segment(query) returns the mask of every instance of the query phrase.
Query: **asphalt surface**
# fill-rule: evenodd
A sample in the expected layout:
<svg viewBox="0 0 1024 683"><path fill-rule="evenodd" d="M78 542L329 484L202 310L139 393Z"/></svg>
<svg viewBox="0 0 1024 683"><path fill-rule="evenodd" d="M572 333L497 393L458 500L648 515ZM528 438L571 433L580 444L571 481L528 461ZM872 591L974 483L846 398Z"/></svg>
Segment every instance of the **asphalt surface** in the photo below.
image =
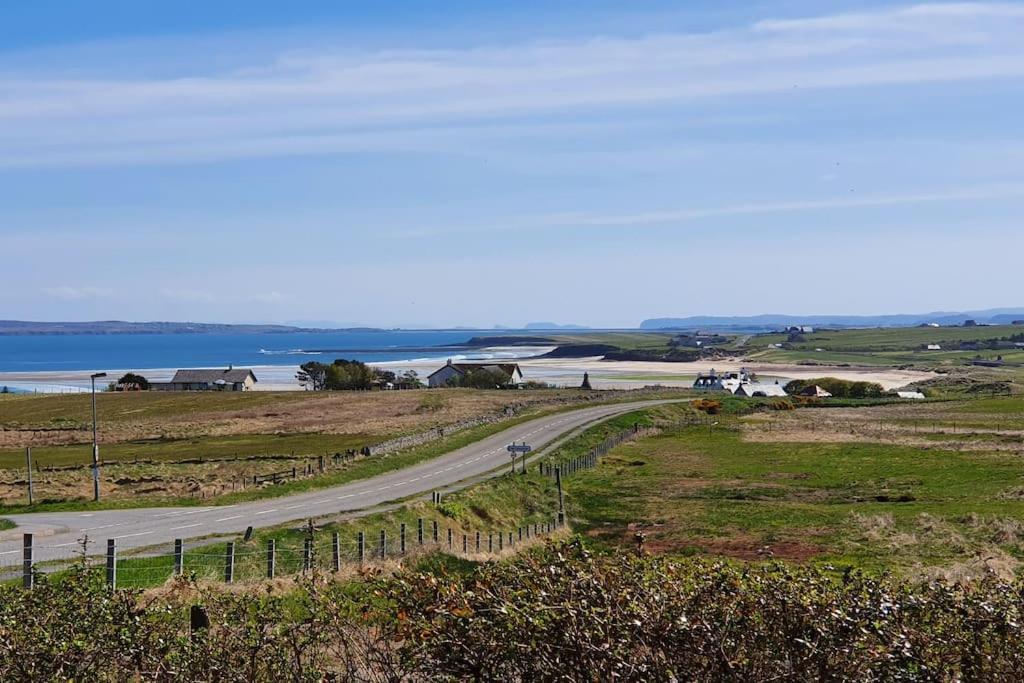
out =
<svg viewBox="0 0 1024 683"><path fill-rule="evenodd" d="M176 539L241 533L250 525L256 528L274 526L294 521L374 508L388 502L446 489L466 479L501 475L511 466L506 446L513 442L526 442L536 451L554 442L564 435L591 423L640 408L671 402L666 400L650 400L590 407L531 420L446 454L400 470L337 486L287 496L223 506L146 508L83 512L53 512L6 515L19 526L0 534L0 566L17 564L21 558L23 533L34 533L35 561L43 561L74 556L84 535L89 535L91 549L101 550L110 538L116 539L119 550L171 543Z"/></svg>

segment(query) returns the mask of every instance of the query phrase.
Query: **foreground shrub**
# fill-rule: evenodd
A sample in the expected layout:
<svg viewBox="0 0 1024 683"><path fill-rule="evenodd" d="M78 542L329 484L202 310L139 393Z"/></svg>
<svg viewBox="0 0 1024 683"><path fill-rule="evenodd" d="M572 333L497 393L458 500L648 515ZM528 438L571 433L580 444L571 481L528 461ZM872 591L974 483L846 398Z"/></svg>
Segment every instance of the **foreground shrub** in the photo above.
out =
<svg viewBox="0 0 1024 683"><path fill-rule="evenodd" d="M311 578L278 595L264 588L238 593L199 588L185 580L149 596L129 591L109 593L96 573L79 568L59 583L43 581L33 592L11 587L0 589L0 678L4 680L361 681L440 680L806 681L817 680L898 681L1024 681L1024 632L1020 623L1024 589L988 578L969 586L936 583L917 585L850 572L840 577L811 568L774 564L744 566L693 559L678 561L629 555L593 556L577 541L528 552L513 561L484 565L471 574L413 573L346 584ZM199 604L209 624L192 632L188 608Z"/></svg>

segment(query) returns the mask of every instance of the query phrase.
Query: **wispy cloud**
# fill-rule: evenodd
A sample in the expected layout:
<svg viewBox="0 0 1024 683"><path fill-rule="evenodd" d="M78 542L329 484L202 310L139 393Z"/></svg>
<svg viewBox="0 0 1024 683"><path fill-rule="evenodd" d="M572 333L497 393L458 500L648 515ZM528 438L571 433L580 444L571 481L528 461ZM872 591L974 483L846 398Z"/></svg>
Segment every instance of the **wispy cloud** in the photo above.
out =
<svg viewBox="0 0 1024 683"><path fill-rule="evenodd" d="M293 154L317 154L422 145L431 128L497 120L626 107L636 109L739 95L780 94L799 89L831 89L1024 76L1024 7L1012 4L936 4L781 21L771 20L711 33L654 34L636 38L601 37L545 44L528 43L453 50L297 51L272 54L244 69L179 78L91 77L0 74L0 167L154 163L230 159Z"/></svg>
<svg viewBox="0 0 1024 683"><path fill-rule="evenodd" d="M1024 182L1014 183L1000 183L983 186L898 194L859 196L854 195L825 198L754 203L740 203L729 205L646 212L622 213L618 214L583 211L569 211L522 217L518 220L488 227L487 232L511 232L537 230L629 227L634 228L685 223L704 219L727 216L779 214L842 209L850 209L951 202L959 202L1024 197ZM480 234L480 224L399 230L395 235L408 238L460 234Z"/></svg>

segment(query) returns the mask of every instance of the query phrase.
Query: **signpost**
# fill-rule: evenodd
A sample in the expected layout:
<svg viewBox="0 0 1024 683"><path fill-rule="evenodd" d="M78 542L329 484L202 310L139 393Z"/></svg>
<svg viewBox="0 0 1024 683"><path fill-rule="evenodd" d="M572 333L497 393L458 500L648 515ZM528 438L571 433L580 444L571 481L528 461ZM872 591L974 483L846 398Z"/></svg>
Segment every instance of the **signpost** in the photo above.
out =
<svg viewBox="0 0 1024 683"><path fill-rule="evenodd" d="M526 454L532 451L532 447L523 442L522 444L513 443L507 446L507 450L510 454L512 465L512 473L515 474L515 460L518 453L523 453L522 468L522 473L526 474Z"/></svg>

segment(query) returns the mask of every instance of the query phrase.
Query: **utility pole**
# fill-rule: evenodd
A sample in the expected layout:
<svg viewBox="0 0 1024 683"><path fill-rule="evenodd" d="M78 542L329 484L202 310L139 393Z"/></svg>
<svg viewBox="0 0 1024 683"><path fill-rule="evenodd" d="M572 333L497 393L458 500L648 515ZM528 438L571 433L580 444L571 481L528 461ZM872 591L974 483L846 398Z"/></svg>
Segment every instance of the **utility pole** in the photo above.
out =
<svg viewBox="0 0 1024 683"><path fill-rule="evenodd" d="M99 472L99 454L97 434L97 418L95 381L99 378L103 378L108 375L104 372L94 373L90 375L91 382L93 430L93 452L92 450L93 467L94 501L100 501Z"/></svg>

